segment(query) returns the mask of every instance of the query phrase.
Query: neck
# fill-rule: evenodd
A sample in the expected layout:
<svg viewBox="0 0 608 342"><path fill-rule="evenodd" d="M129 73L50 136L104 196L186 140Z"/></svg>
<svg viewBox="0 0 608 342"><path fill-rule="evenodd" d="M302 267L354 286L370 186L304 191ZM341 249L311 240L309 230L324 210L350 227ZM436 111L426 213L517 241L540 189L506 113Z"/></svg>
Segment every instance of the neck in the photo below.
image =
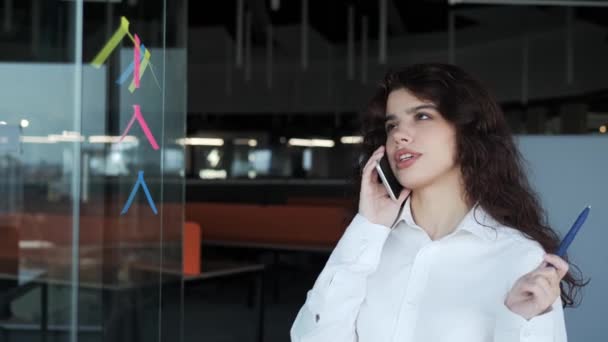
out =
<svg viewBox="0 0 608 342"><path fill-rule="evenodd" d="M472 207L466 202L464 186L461 181L460 172L453 171L441 177L436 181L424 187L418 188L412 192L411 201L411 208L412 216L417 225L424 229L432 240L437 240L453 232Z"/></svg>

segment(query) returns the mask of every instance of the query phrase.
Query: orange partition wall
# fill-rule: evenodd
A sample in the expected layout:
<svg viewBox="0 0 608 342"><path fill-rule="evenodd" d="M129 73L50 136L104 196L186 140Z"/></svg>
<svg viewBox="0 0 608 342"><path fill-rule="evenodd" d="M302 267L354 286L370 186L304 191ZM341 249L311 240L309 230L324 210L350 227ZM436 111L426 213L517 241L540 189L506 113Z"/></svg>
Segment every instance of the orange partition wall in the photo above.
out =
<svg viewBox="0 0 608 342"><path fill-rule="evenodd" d="M2 237L0 240L0 274L7 274L15 276L19 274L18 270L19 260L19 235L17 231L14 227L0 225L0 236Z"/></svg>
<svg viewBox="0 0 608 342"><path fill-rule="evenodd" d="M183 246L184 272L195 274L200 271L200 251L194 246L200 246L202 237L201 227L205 227L205 241L220 241L318 247L333 247L352 218L343 204L325 205L298 204L278 205L264 205L229 203L192 202L185 205L185 221L198 225L198 231L190 224L178 224L182 219L183 207L177 204L167 203L163 205L164 217L176 224L165 224L162 228L165 241L173 241ZM135 202L127 215L121 216L117 214L112 216L88 215L80 217L80 247L93 246L110 247L119 243L154 244L158 242L161 227L157 217L149 213L149 209L145 204L141 209ZM58 247L71 245L72 216L42 213L18 214L16 227L21 240L32 240L49 242ZM0 219L9 218L0 214Z"/></svg>
<svg viewBox="0 0 608 342"><path fill-rule="evenodd" d="M182 250L183 256L182 260L183 268L183 273L186 275L198 275L201 271L201 229L199 224L192 222L187 222L184 224L183 239L183 246Z"/></svg>
<svg viewBox="0 0 608 342"><path fill-rule="evenodd" d="M97 214L79 216L79 223L80 232L79 241L82 246L99 246L103 243L158 243L160 231L162 229L164 239L178 242L181 238L182 224L178 225L173 223L182 221L183 209L181 205L168 203L163 205L162 210L165 224L162 228L159 218L151 213L150 209L146 204L142 205L134 203L127 215L121 216L117 210L113 216ZM73 219L71 215L35 212L33 213L19 213L11 215L0 215L0 222L15 222L14 226L18 232L21 240L33 240L49 242L57 246L69 246L73 243L71 233Z"/></svg>
<svg viewBox="0 0 608 342"><path fill-rule="evenodd" d="M342 206L286 205L261 205L226 203L215 203L197 202L186 204L186 220L196 222L205 227L205 241L221 241L263 243L300 246L331 247L335 245L341 236L349 221L350 217L347 210Z"/></svg>

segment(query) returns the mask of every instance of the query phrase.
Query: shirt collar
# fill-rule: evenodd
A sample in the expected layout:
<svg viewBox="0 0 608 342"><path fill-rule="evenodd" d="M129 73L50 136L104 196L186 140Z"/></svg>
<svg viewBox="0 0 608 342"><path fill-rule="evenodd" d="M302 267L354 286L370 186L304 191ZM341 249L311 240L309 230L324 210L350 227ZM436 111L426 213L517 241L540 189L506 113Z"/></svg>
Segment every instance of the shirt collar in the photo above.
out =
<svg viewBox="0 0 608 342"><path fill-rule="evenodd" d="M502 225L483 209L477 202L466 215L456 228L455 231L462 230L467 231L480 238L488 241L496 239L496 229ZM396 226L399 222L404 221L408 225L414 227L419 227L414 220L411 211L410 197L409 196L403 206L400 217L394 226Z"/></svg>

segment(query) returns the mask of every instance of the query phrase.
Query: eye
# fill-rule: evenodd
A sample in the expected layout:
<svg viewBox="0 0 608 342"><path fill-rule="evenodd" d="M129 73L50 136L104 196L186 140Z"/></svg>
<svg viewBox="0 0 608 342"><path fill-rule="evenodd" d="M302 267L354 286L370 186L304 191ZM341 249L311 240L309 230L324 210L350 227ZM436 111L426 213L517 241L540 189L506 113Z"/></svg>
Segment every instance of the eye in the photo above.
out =
<svg viewBox="0 0 608 342"><path fill-rule="evenodd" d="M385 125L386 132L392 131L391 130L396 127L396 125L392 123L389 123Z"/></svg>
<svg viewBox="0 0 608 342"><path fill-rule="evenodd" d="M431 119L431 116L423 112L420 112L416 114L415 118L418 120L427 120Z"/></svg>

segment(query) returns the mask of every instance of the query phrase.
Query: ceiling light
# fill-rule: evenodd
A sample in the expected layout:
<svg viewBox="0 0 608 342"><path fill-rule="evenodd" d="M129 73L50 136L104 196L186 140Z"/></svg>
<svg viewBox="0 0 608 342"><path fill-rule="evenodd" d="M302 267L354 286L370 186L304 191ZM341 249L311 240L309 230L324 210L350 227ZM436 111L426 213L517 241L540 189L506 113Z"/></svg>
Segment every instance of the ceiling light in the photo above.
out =
<svg viewBox="0 0 608 342"><path fill-rule="evenodd" d="M333 140L325 139L306 139L292 138L287 142L290 146L313 147L322 147L329 148L334 147L335 144Z"/></svg>
<svg viewBox="0 0 608 342"><path fill-rule="evenodd" d="M341 143L344 144L359 144L363 142L363 137L359 136L344 136L340 138Z"/></svg>
<svg viewBox="0 0 608 342"><path fill-rule="evenodd" d="M177 140L177 143L181 145L200 146L223 146L224 144L224 140L219 138L182 138Z"/></svg>

